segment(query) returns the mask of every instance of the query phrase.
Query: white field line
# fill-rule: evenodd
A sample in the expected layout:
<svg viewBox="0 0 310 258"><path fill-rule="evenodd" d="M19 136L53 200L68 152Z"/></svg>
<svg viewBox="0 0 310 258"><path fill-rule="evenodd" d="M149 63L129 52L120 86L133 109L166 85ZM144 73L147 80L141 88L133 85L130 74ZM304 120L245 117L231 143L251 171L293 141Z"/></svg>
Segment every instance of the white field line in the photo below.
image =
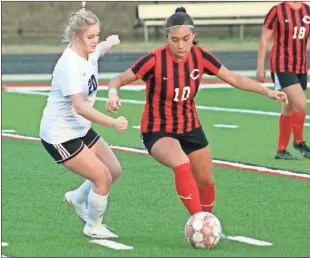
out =
<svg viewBox="0 0 310 258"><path fill-rule="evenodd" d="M99 245L116 250L134 250L134 247L132 246L126 245L115 241L104 239L93 239L95 240L90 240L90 243L93 243Z"/></svg>
<svg viewBox="0 0 310 258"><path fill-rule="evenodd" d="M52 74L3 74L2 77L2 81L33 81L46 80L50 80L52 76ZM99 73L99 79L111 79L116 76L120 74L121 73ZM256 71L252 70L245 71L239 70L241 71L233 71L235 72L245 76L251 76L251 77L256 75ZM208 78L213 77L205 74L204 73L203 78ZM270 72L267 72L266 76L270 76ZM310 74L310 69L309 72Z"/></svg>
<svg viewBox="0 0 310 258"><path fill-rule="evenodd" d="M260 110L236 109L237 108L225 108L219 107L207 106L197 105L196 108L198 110L202 110L215 111L224 112L235 113L252 114L268 116L278 116L281 114L277 112L262 111ZM8 92L12 92L21 94L36 95L41 95L46 96L49 94L44 92L22 91L19 89L18 91L14 91L8 90ZM127 99L121 99L122 103L127 103L140 105L144 105L146 101ZM98 97L97 96L96 100L106 102L108 98ZM306 119L310 119L310 115L306 115Z"/></svg>
<svg viewBox="0 0 310 258"><path fill-rule="evenodd" d="M1 130L2 133L16 133L16 131L12 129L8 129L4 130Z"/></svg>
<svg viewBox="0 0 310 258"><path fill-rule="evenodd" d="M274 245L270 242L267 242L263 240L260 240L248 237L242 236L223 236L222 234L224 240L225 239L226 239L239 242L244 243L251 245L260 246L271 246Z"/></svg>
<svg viewBox="0 0 310 258"><path fill-rule="evenodd" d="M5 81L24 81L28 80L29 81L50 80L52 76L52 74L3 74L2 76L2 80ZM235 72L239 74L244 76L253 77L257 74L255 70L237 70L233 72ZM99 79L111 79L116 76L120 74L121 73L99 73ZM205 74L204 73L203 78L214 78L216 77L212 76ZM270 72L266 70L266 76L270 77ZM308 70L309 75L310 74L310 70Z"/></svg>
<svg viewBox="0 0 310 258"><path fill-rule="evenodd" d="M6 242L1 242L1 247L6 247L10 245Z"/></svg>
<svg viewBox="0 0 310 258"><path fill-rule="evenodd" d="M1 87L6 90L10 90L21 91L19 90L28 91L50 91L51 87L50 86L42 85L38 85L34 86L25 84L25 86L14 86L14 84L7 86L5 84ZM208 89L229 89L233 88L233 87L225 83L203 83L199 85L199 90ZM138 85L131 84L133 85L128 85L121 88L121 91L144 91L145 89L145 84L136 84ZM99 85L97 90L101 90L104 91L108 89L108 85ZM264 83L263 85L266 87L273 87L273 83Z"/></svg>
<svg viewBox="0 0 310 258"><path fill-rule="evenodd" d="M238 125L234 125L222 124L214 124L214 127L221 128L225 128L234 129L240 127Z"/></svg>
<svg viewBox="0 0 310 258"><path fill-rule="evenodd" d="M265 173L265 174L281 176L306 180L310 180L310 174L301 173L278 169L264 167L253 165L249 165L241 163L228 161L219 160L213 159L212 162L216 165L225 167L239 170L243 170L253 172ZM129 147L110 145L111 148L116 151L121 151L125 152L145 155L149 155L145 149L140 149ZM31 141L40 142L40 138L8 133L2 133L2 137L11 139Z"/></svg>

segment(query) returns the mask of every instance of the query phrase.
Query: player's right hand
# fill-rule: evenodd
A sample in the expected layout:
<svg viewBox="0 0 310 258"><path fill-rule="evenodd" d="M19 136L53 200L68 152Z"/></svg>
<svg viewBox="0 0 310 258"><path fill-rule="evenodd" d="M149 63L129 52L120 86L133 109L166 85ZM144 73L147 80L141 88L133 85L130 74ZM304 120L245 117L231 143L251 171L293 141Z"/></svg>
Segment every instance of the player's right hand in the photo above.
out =
<svg viewBox="0 0 310 258"><path fill-rule="evenodd" d="M262 83L266 82L265 81L266 75L266 71L263 69L258 69L256 73L256 80Z"/></svg>
<svg viewBox="0 0 310 258"><path fill-rule="evenodd" d="M106 38L107 43L108 41L112 46L116 46L120 44L120 40L118 35L112 35Z"/></svg>
<svg viewBox="0 0 310 258"><path fill-rule="evenodd" d="M111 95L108 99L108 100L106 104L106 110L110 112L115 113L119 108L120 106L121 108L121 102L119 97L117 96L119 95L113 94L115 95Z"/></svg>
<svg viewBox="0 0 310 258"><path fill-rule="evenodd" d="M123 117L119 117L115 119L112 125L112 129L113 128L119 131L123 131L127 130L128 126L128 121Z"/></svg>

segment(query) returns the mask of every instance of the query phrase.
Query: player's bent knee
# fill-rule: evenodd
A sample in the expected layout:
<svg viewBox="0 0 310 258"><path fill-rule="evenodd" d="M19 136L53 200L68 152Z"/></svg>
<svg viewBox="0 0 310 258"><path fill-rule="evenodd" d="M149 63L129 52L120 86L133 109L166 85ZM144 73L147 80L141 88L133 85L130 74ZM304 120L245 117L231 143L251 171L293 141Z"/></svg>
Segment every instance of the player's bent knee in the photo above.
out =
<svg viewBox="0 0 310 258"><path fill-rule="evenodd" d="M110 167L110 172L112 179L112 183L113 183L118 180L122 173L122 169L120 165L121 164L118 164L116 165L111 168Z"/></svg>
<svg viewBox="0 0 310 258"><path fill-rule="evenodd" d="M303 113L303 114L307 112L307 104L304 100L303 102L300 102L293 105L293 109L297 112L299 113Z"/></svg>
<svg viewBox="0 0 310 258"><path fill-rule="evenodd" d="M112 183L112 177L108 168L106 167L96 167L98 168L94 168L93 178L92 181L96 186L101 188L102 187L110 187L110 186Z"/></svg>
<svg viewBox="0 0 310 258"><path fill-rule="evenodd" d="M186 163L190 163L190 161L186 155L185 154L183 155L180 154L179 157L177 154L176 157L170 158L171 159L166 159L166 158L161 160L161 164L162 163L172 169L174 169L174 168Z"/></svg>
<svg viewBox="0 0 310 258"><path fill-rule="evenodd" d="M209 174L207 170L205 174L204 172L204 175L202 175L198 176L197 181L198 185L200 186L213 184L214 183L214 179L211 171Z"/></svg>

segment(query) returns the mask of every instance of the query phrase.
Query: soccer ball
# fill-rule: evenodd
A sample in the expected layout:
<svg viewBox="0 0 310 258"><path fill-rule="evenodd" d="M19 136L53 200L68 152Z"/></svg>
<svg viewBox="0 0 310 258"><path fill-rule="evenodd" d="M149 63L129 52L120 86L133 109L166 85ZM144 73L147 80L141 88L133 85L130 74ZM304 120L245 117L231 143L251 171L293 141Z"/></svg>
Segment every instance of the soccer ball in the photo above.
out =
<svg viewBox="0 0 310 258"><path fill-rule="evenodd" d="M198 212L190 217L187 222L185 228L185 235L189 244L193 247L198 248L211 248L216 246L220 239L220 236L222 232L222 227L220 221L213 214L206 212Z"/></svg>

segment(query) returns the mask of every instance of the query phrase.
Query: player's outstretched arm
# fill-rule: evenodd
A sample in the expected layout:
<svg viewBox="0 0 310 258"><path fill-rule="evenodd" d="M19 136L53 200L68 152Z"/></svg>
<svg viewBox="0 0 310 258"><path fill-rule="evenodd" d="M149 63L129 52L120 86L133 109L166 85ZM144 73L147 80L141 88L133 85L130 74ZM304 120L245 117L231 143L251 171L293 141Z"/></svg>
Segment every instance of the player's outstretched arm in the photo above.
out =
<svg viewBox="0 0 310 258"><path fill-rule="evenodd" d="M117 35L112 35L108 37L107 37L105 41L102 42L97 45L96 50L92 55L98 60L100 57L101 56L105 55L108 52L115 46L118 46L120 43L119 36Z"/></svg>
<svg viewBox="0 0 310 258"><path fill-rule="evenodd" d="M265 68L265 61L268 45L271 38L273 34L273 31L264 27L263 26L261 35L260 46L258 52L257 65L256 80L258 80L260 82L264 82L265 80L266 73Z"/></svg>
<svg viewBox="0 0 310 258"><path fill-rule="evenodd" d="M106 53L107 52L112 48L112 47L117 46L120 44L120 40L118 35L112 35L108 37L107 37L105 41L102 42L102 52Z"/></svg>
<svg viewBox="0 0 310 258"><path fill-rule="evenodd" d="M108 88L108 100L106 104L106 109L110 112L114 113L118 110L121 105L121 103L120 99L118 95L118 91L121 87L129 84L137 80L138 79L131 69L127 70L111 80L109 83Z"/></svg>
<svg viewBox="0 0 310 258"><path fill-rule="evenodd" d="M285 93L283 92L277 91L273 91L263 86L259 83L258 82L241 75L233 72L229 70L224 66L222 65L220 69L216 75L219 78L231 85L242 90L253 92L268 96L270 98L274 99L278 101L282 101L286 103L288 103L287 97Z"/></svg>
<svg viewBox="0 0 310 258"><path fill-rule="evenodd" d="M127 129L128 125L128 121L123 117L119 117L115 119L104 114L100 112L88 104L86 102L83 93L79 93L70 96L73 105L77 113L85 118L90 121L107 127L113 128L119 131L124 131Z"/></svg>

